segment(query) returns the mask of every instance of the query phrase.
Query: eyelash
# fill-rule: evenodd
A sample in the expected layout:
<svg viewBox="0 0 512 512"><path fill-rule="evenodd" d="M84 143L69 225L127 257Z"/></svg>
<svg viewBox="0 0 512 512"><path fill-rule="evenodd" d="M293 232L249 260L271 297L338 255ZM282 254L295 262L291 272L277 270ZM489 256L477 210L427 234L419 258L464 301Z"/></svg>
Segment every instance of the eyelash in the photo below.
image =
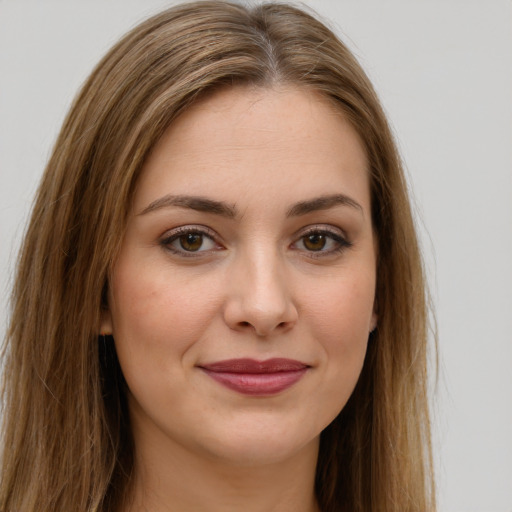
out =
<svg viewBox="0 0 512 512"><path fill-rule="evenodd" d="M313 226L300 233L300 236L290 246L295 250L302 251L312 258L321 258L341 253L353 245L346 237L336 230L330 229L325 226ZM199 249L204 245L205 238L215 245L217 250L222 250L225 248L216 241L217 235L214 231L203 226L182 226L173 230L160 241L160 245L165 249L179 256L187 258L201 257L205 253L209 253L212 249L189 251L183 248L177 248L171 245L185 235L197 235L201 237L201 243ZM336 247L326 251L321 248L318 250L301 249L293 247L300 243L304 244L304 240L311 236L316 236L325 237L327 245L330 239L336 246Z"/></svg>
<svg viewBox="0 0 512 512"><path fill-rule="evenodd" d="M327 257L335 254L339 254L352 247L353 244L338 230L331 229L325 226L312 226L301 233L298 239L291 245L295 245L300 242L304 243L305 237L314 236L322 236L333 241L337 246L327 251L321 249L317 251L304 249L310 258L318 258ZM301 250L300 248L295 250Z"/></svg>
<svg viewBox="0 0 512 512"><path fill-rule="evenodd" d="M210 250L187 251L187 250L183 248L179 249L172 246L173 242L178 241L182 236L189 235L198 235L203 237L203 241L200 246L202 246L204 242L204 238L208 239L220 249L224 248L215 240L217 237L216 233L212 230L203 226L183 226L175 229L164 237L160 242L160 245L174 254L184 257L199 257L206 252L210 252Z"/></svg>

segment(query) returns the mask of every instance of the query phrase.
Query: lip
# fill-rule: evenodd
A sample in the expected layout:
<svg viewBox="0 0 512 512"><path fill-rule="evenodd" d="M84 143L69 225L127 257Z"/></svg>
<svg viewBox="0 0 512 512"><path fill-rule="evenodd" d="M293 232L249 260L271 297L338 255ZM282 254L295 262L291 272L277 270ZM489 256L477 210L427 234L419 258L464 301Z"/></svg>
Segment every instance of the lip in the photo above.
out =
<svg viewBox="0 0 512 512"><path fill-rule="evenodd" d="M214 380L230 389L246 395L255 396L268 396L277 394L291 387L302 378L311 366L296 360L281 358L275 358L261 361L245 358L219 361L198 366L201 370Z"/></svg>

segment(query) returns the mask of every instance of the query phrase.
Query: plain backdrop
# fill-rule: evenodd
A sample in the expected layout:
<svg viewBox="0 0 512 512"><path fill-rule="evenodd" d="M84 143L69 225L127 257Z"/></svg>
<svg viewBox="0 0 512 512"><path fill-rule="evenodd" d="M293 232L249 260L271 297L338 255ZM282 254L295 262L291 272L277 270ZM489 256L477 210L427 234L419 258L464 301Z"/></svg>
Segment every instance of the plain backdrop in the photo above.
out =
<svg viewBox="0 0 512 512"><path fill-rule="evenodd" d="M330 23L359 58L375 84L396 133L409 174L438 322L440 370L434 402L435 451L441 512L512 512L512 73L512 2L505 0L312 0L305 2ZM18 246L36 188L65 112L80 85L102 55L128 28L172 2L157 0L0 0L0 329L4 332L7 316L7 298Z"/></svg>

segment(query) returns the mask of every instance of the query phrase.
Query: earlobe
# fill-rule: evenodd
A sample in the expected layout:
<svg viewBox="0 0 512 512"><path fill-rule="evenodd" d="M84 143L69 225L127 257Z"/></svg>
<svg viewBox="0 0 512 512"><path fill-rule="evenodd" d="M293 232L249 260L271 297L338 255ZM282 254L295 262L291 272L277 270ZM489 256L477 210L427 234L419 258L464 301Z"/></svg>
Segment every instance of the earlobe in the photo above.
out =
<svg viewBox="0 0 512 512"><path fill-rule="evenodd" d="M370 323L370 327L369 331L370 333L374 331L376 329L378 321L378 315L374 312L373 311Z"/></svg>
<svg viewBox="0 0 512 512"><path fill-rule="evenodd" d="M102 308L101 313L100 330L99 334L104 336L111 335L113 331L112 320L110 309L106 308Z"/></svg>

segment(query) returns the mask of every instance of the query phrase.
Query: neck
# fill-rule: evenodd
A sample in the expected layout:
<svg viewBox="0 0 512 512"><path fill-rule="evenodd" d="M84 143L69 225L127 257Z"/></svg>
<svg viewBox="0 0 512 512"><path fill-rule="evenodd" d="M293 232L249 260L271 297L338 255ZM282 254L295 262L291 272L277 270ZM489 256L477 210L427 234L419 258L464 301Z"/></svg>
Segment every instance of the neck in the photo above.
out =
<svg viewBox="0 0 512 512"><path fill-rule="evenodd" d="M191 453L180 446L173 446L171 450L162 450L162 445L142 446L137 444L135 470L131 491L122 510L124 512L141 512L149 510L153 512L197 512L201 511L216 512L266 512L270 509L274 512L318 512L314 490L315 471L318 452L318 441L316 440L285 460L266 464L246 464L242 466L206 457L201 457Z"/></svg>

